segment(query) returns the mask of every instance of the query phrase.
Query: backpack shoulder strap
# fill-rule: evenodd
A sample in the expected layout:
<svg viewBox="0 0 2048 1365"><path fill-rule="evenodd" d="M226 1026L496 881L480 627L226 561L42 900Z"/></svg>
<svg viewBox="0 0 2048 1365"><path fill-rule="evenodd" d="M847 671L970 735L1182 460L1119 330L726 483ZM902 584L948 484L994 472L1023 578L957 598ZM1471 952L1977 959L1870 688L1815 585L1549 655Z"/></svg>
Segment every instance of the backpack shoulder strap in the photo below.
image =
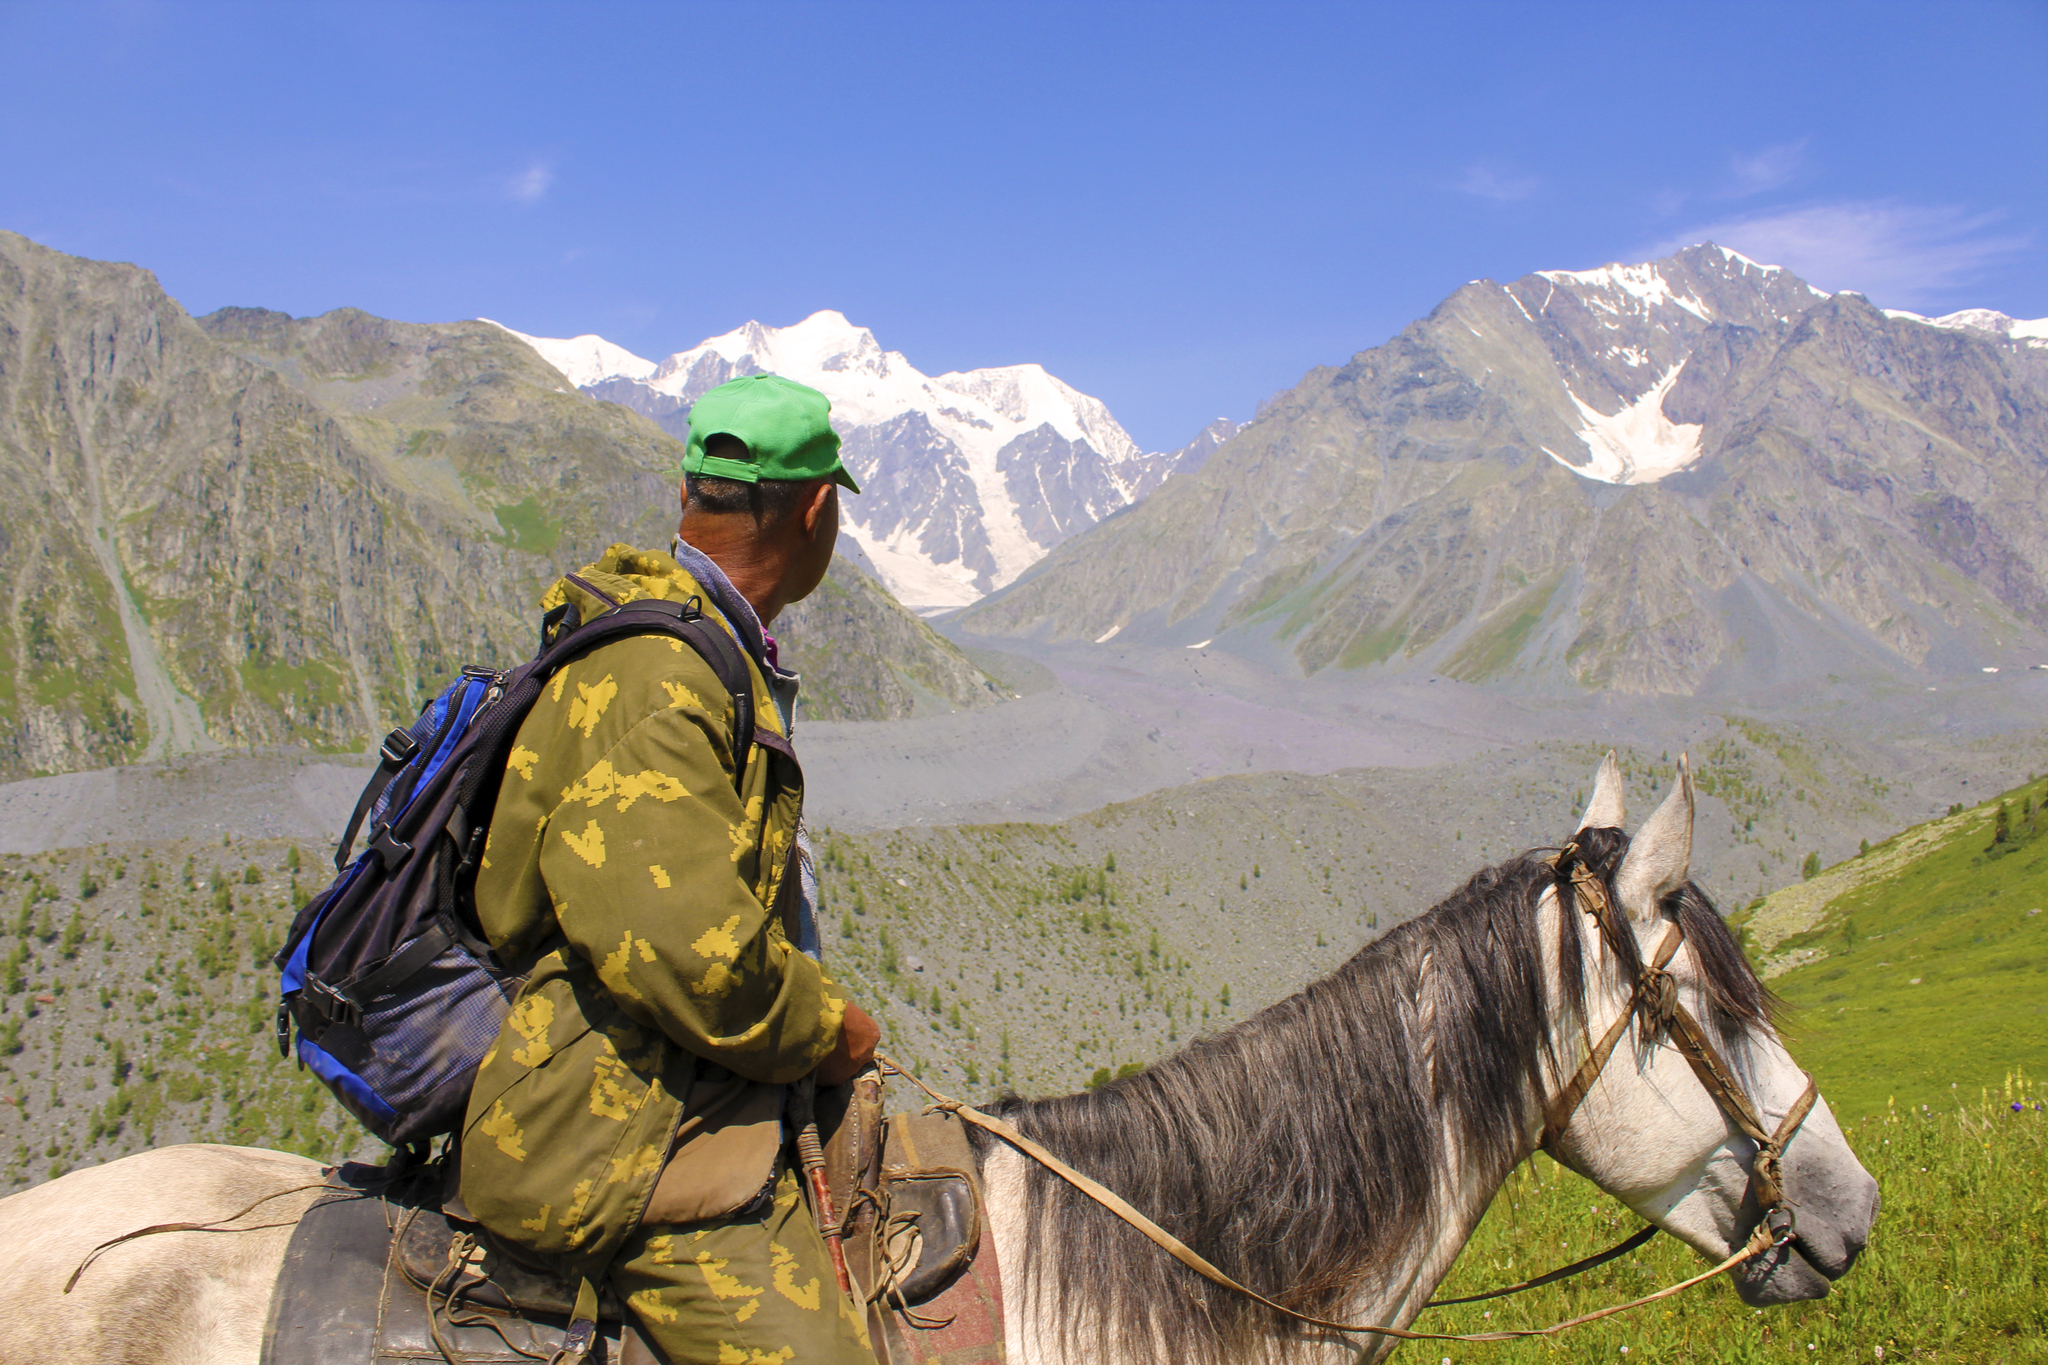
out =
<svg viewBox="0 0 2048 1365"><path fill-rule="evenodd" d="M744 781L745 768L756 735L754 686L747 661L731 635L704 615L700 599L694 596L683 602L637 598L566 633L548 649L535 673L549 675L575 655L618 637L659 632L675 635L689 644L712 669L733 701L735 720L733 744L735 787Z"/></svg>
<svg viewBox="0 0 2048 1365"><path fill-rule="evenodd" d="M638 634L669 634L684 640L706 660L731 696L735 714L733 742L735 790L742 786L748 757L755 738L754 692L744 656L727 632L705 618L698 597L680 603L661 599L636 599L586 622L547 636L539 656L503 675L501 698L482 712L461 753L448 765L463 772L457 802L462 809L483 812L472 833L481 833L517 731L549 678L576 656L611 640ZM466 860L481 856L481 838L476 838Z"/></svg>

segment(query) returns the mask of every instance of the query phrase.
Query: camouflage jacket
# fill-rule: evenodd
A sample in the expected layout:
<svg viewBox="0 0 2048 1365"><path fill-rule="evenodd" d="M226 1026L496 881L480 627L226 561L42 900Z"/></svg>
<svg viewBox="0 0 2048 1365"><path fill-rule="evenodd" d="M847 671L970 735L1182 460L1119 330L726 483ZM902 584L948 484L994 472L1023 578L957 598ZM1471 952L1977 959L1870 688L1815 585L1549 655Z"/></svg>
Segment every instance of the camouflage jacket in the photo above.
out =
<svg viewBox="0 0 2048 1365"><path fill-rule="evenodd" d="M752 656L757 734L736 792L731 700L713 670L690 645L668 636L637 636L604 644L558 672L517 732L475 888L483 929L508 966L531 970L497 1042L480 1065L465 1124L460 1188L465 1205L491 1231L582 1274L597 1274L640 1219L677 1133L702 1058L754 1082L787 1082L809 1073L836 1045L845 999L816 961L791 948L776 908L792 867L803 793L766 680ZM617 545L574 577L613 599L706 597L707 619L723 620L699 585L668 556ZM572 602L587 621L608 604L565 577L542 597L545 609Z"/></svg>

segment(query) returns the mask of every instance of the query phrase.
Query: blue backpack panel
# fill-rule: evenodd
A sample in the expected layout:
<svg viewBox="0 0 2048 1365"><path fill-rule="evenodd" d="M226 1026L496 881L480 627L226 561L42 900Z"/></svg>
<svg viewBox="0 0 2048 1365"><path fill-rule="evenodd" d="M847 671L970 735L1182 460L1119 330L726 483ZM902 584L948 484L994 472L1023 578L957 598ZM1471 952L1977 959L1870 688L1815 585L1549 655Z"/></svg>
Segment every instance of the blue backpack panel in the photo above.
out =
<svg viewBox="0 0 2048 1365"><path fill-rule="evenodd" d="M379 1140L408 1149L460 1127L477 1065L493 1043L523 979L501 964L482 935L474 903L475 879L499 785L520 724L555 671L603 642L634 634L669 633L691 644L719 676L734 704L740 773L753 735L752 682L740 651L727 631L704 618L698 598L684 603L638 599L579 624L571 607L549 613L535 660L503 673L473 667L426 705L413 726L391 732L336 851L336 880L300 908L275 962L282 972L276 1032L281 1054L290 1057L295 1024L298 1057ZM352 847L367 821L369 845L351 861Z"/></svg>

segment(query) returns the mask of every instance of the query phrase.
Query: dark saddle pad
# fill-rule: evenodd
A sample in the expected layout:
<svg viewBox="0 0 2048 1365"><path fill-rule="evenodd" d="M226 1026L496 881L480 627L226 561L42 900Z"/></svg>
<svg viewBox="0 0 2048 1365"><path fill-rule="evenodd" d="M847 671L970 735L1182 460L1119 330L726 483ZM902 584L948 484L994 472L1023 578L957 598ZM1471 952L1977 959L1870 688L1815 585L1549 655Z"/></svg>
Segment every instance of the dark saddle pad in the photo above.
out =
<svg viewBox="0 0 2048 1365"><path fill-rule="evenodd" d="M383 1190L352 1188L338 1181L335 1194L314 1205L295 1228L273 1296L263 1344L262 1365L397 1365L453 1359L465 1365L530 1365L553 1354L563 1343L574 1291L559 1280L484 1243L476 1225L447 1217L429 1192L396 1187ZM624 1364L655 1359L622 1318L620 1304L607 1294L601 1306L600 1338L591 1360Z"/></svg>

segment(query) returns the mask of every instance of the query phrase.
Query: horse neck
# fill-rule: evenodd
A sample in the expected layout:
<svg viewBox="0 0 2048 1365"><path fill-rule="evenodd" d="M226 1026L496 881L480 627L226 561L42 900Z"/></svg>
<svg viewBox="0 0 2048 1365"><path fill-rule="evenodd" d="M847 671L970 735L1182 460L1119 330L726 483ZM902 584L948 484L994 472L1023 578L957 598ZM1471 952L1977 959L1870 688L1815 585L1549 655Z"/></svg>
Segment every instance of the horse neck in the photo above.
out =
<svg viewBox="0 0 2048 1365"><path fill-rule="evenodd" d="M1443 1159L1437 1164L1428 1235L1413 1242L1396 1272L1361 1292L1342 1320L1405 1327L1411 1326L1454 1264L1514 1168L1536 1150L1541 1124L1526 1128L1521 1141L1506 1151L1466 1152L1457 1137L1455 1124L1444 1122ZM1380 1337L1352 1358L1362 1361L1384 1360L1399 1343L1396 1338ZM1435 1011L1424 1004L1421 1012L1429 1024L1420 1038L1433 1057L1437 1039ZM1526 1112L1541 1113L1541 1100L1532 1077L1518 1095ZM1555 945L1555 933L1546 934L1546 942Z"/></svg>
<svg viewBox="0 0 2048 1365"><path fill-rule="evenodd" d="M1313 1271L1347 1288L1306 1306L1318 1316L1406 1327L1439 1284L1514 1166L1533 1150L1541 1121L1531 1122L1510 1141L1467 1151L1465 1125L1435 1074L1439 1058L1470 1060L1446 1032L1460 1025L1431 949L1406 954L1397 943L1368 961L1372 948L1330 977L1219 1037L1160 1064L1148 1075L1104 1092L1013 1107L1012 1120L1157 1217L1187 1205L1190 1185L1209 1191L1247 1186L1236 1172L1260 1172L1264 1181L1243 1190L1293 1217L1352 1214L1366 1231L1351 1260L1324 1255ZM1104 1358L1086 1333L1061 1337L1060 1325L1092 1313L1115 1319L1114 1299L1162 1273L1151 1300L1187 1302L1191 1291L1210 1292L1153 1246L1107 1237L1095 1211L1076 1216L1072 1196L1012 1150L1000 1149L987 1162L991 1228L1011 1288L1010 1358L1031 1365ZM1334 1147L1318 1151L1318 1131L1272 1109L1271 1093L1293 1078L1346 1070L1330 1060L1345 1010L1390 1009L1401 1016L1401 1041L1414 1055L1404 1082L1422 1097L1405 1121L1428 1132L1429 1140L1356 1145L1354 1167L1392 1158L1420 1168L1420 1203L1407 1208L1402 1236L1375 1235L1371 1171L1332 1172L1350 1139L1326 1133ZM1257 1265L1258 1221L1217 1214L1210 1221L1240 1235L1235 1242L1215 1238L1196 1248L1225 1267ZM1274 1360L1355 1359L1358 1344L1269 1341ZM1539 1077L1522 1074L1515 1093L1488 1096L1524 1115L1540 1115ZM1555 899L1543 897L1545 978L1553 981L1557 938ZM1270 1266L1246 1278L1275 1295L1292 1287ZM1084 1266L1059 1295L1054 1263L1065 1258ZM1206 1107L1198 1123L1172 1122L1177 1100ZM1138 1140L1131 1129L1152 1120L1168 1131L1162 1140ZM1331 1190L1357 1206L1326 1211ZM1381 1337L1364 1358L1375 1359L1394 1343ZM1211 1165L1190 1181L1176 1166ZM1214 1319L1218 1304L1213 1294L1201 1316ZM1354 1108L1372 1109L1372 1096L1360 1094ZM1112 1351L1112 1360L1156 1359ZM1104 1257L1112 1243L1122 1259Z"/></svg>

